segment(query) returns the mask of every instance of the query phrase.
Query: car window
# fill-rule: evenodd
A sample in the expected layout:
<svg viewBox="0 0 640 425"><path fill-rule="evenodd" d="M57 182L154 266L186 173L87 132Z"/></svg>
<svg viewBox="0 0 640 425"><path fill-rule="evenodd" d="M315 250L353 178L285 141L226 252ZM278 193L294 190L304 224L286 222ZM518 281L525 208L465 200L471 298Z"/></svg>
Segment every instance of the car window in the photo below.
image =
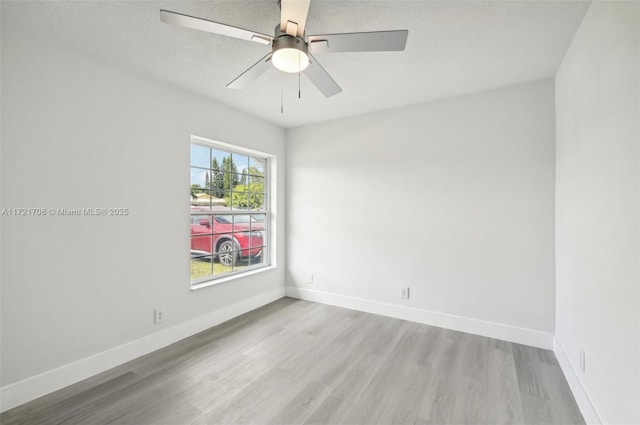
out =
<svg viewBox="0 0 640 425"><path fill-rule="evenodd" d="M251 215L251 219L253 222L260 223L264 223L264 215Z"/></svg>
<svg viewBox="0 0 640 425"><path fill-rule="evenodd" d="M234 218L234 222L237 223L249 223L250 221L249 216L247 215L236 215Z"/></svg>
<svg viewBox="0 0 640 425"><path fill-rule="evenodd" d="M216 215L218 216L214 216L215 221L220 224L232 224L232 216L228 215Z"/></svg>

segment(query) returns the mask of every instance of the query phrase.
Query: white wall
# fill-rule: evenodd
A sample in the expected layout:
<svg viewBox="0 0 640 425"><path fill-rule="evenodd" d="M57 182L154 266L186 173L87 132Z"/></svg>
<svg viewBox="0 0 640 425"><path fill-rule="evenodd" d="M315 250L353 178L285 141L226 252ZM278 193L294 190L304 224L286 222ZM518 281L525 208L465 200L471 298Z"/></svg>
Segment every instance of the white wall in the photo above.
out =
<svg viewBox="0 0 640 425"><path fill-rule="evenodd" d="M591 423L640 424L640 293L639 252L640 211L639 206L640 80L640 2L593 2L565 57L556 77L557 163L556 229L557 255L556 335L560 353L569 363L565 369L585 416ZM586 353L586 373L579 372L581 348ZM581 395L581 384L587 395Z"/></svg>
<svg viewBox="0 0 640 425"><path fill-rule="evenodd" d="M554 327L554 111L553 81L547 80L441 101L293 129L287 131L287 271L288 294L399 316L548 347ZM499 330L500 326L525 331L521 339ZM411 299L401 301L399 286L411 286ZM532 340L530 330L548 335L548 342ZM314 274L314 285L307 285L307 275Z"/></svg>
<svg viewBox="0 0 640 425"><path fill-rule="evenodd" d="M33 396L38 384L47 390L111 364L143 349L151 349L226 317L212 314L224 310L229 314L253 307L248 298L256 304L284 296L284 133L282 129L192 94L119 68L94 57L43 39L32 38L5 25L2 29L2 207L80 208L85 207L128 207L132 213L125 217L2 217L2 380L4 409ZM192 292L189 288L189 142L192 134L278 155L277 244L279 268L239 280ZM166 324L153 326L153 312L157 306L166 309ZM144 337L146 342L106 355L105 351ZM158 337L157 331L172 329L168 336ZM58 376L55 368L64 367Z"/></svg>

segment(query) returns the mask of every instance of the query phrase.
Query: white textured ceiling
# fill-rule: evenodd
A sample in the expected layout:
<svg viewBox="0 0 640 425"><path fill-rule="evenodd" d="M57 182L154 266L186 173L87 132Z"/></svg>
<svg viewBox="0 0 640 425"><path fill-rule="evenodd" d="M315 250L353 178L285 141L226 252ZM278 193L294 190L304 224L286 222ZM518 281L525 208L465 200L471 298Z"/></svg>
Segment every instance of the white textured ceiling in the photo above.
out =
<svg viewBox="0 0 640 425"><path fill-rule="evenodd" d="M342 93L327 99L303 76L301 80L303 98L297 99L298 78L272 69L243 91L228 89L226 85L269 51L268 46L164 24L159 21L159 9L163 8L272 35L279 18L278 0L186 1L2 1L2 26L9 25L55 39L151 76L203 95L285 127L290 127L495 88L553 76L589 5L586 1L416 1L312 0L306 28L308 34L409 29L406 52L386 52L317 54L317 59L343 89ZM281 84L284 90L284 113L280 112Z"/></svg>

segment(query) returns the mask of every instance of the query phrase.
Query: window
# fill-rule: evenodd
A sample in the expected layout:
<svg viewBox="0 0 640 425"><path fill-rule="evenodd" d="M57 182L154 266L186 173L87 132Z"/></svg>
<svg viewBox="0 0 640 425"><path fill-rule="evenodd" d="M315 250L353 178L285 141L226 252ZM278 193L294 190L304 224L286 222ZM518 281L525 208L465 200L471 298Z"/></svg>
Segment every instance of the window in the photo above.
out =
<svg viewBox="0 0 640 425"><path fill-rule="evenodd" d="M269 177L269 159L267 155L224 144L206 141L198 138L193 138L191 146L190 172L191 176L190 199L191 220L190 227L190 278L192 287L207 286L202 285L230 275L269 266Z"/></svg>

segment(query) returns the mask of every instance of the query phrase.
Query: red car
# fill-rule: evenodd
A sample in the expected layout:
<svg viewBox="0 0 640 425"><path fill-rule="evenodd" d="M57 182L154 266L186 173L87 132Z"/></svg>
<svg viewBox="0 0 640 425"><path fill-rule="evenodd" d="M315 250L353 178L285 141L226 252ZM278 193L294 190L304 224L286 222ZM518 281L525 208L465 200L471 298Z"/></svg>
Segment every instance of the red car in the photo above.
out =
<svg viewBox="0 0 640 425"><path fill-rule="evenodd" d="M212 254L222 265L231 266L242 260L252 259L250 263L259 263L264 247L264 215L244 214L227 215L192 215L191 232L191 259L212 259ZM213 217L213 229L211 223Z"/></svg>

